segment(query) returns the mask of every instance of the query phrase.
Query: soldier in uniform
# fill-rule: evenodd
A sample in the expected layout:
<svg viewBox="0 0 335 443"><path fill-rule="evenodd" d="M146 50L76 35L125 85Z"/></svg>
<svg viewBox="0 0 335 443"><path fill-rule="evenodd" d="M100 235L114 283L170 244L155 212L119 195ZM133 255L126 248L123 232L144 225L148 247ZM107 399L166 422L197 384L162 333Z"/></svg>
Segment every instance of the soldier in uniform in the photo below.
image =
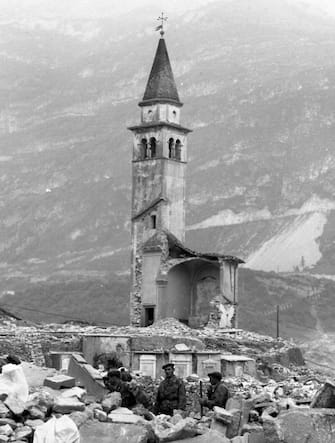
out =
<svg viewBox="0 0 335 443"><path fill-rule="evenodd" d="M157 394L155 406L155 414L164 414L172 416L174 409L180 410L184 410L186 406L186 395L184 383L181 379L177 378L174 374L174 363L167 363L162 367L165 372L165 379L160 383Z"/></svg>
<svg viewBox="0 0 335 443"><path fill-rule="evenodd" d="M134 382L129 383L122 380L121 371L118 369L113 368L109 370L107 375L103 379L105 385L110 392L120 392L122 401L121 406L128 408L132 408L138 404L142 404L146 408L150 408L150 402L149 400L141 388Z"/></svg>
<svg viewBox="0 0 335 443"><path fill-rule="evenodd" d="M204 406L210 409L214 409L214 406L218 406L224 408L229 397L229 393L228 389L225 384L221 381L222 379L222 374L219 372L213 372L208 374L210 381L210 385L207 391L207 397L199 400L201 406Z"/></svg>

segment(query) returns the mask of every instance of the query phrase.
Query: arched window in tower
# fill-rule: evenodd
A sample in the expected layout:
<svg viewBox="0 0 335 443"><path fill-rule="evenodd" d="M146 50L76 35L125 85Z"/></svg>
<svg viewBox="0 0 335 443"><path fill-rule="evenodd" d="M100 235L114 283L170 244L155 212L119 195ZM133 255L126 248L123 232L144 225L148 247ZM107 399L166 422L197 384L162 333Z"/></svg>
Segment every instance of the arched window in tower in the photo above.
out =
<svg viewBox="0 0 335 443"><path fill-rule="evenodd" d="M169 145L168 147L169 151L169 155L168 153L169 158L174 158L174 139L172 138L170 138L168 143Z"/></svg>
<svg viewBox="0 0 335 443"><path fill-rule="evenodd" d="M181 160L181 151L182 145L180 140L178 139L177 138L175 145L175 157L177 160Z"/></svg>
<svg viewBox="0 0 335 443"><path fill-rule="evenodd" d="M156 157L156 143L157 145L155 137L151 137L150 140L150 157L152 158Z"/></svg>
<svg viewBox="0 0 335 443"><path fill-rule="evenodd" d="M141 158L143 159L147 158L148 152L147 153L148 149L148 145L146 137L145 139L144 137L141 141Z"/></svg>

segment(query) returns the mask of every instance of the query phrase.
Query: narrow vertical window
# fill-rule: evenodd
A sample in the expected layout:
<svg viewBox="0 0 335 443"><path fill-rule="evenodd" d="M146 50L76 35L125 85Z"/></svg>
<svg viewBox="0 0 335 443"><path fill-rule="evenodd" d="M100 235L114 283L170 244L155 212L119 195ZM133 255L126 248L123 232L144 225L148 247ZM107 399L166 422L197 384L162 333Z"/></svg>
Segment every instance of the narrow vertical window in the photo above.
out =
<svg viewBox="0 0 335 443"><path fill-rule="evenodd" d="M151 158L157 157L156 156L156 140L153 136L150 140L150 150Z"/></svg>
<svg viewBox="0 0 335 443"><path fill-rule="evenodd" d="M181 160L181 149L182 145L180 140L178 139L177 138L175 145L175 157L177 160Z"/></svg>
<svg viewBox="0 0 335 443"><path fill-rule="evenodd" d="M174 139L172 138L170 138L168 144L169 142L168 150L169 148L169 158L173 158L174 156Z"/></svg>
<svg viewBox="0 0 335 443"><path fill-rule="evenodd" d="M151 215L150 218L150 225L151 229L156 229L156 221L157 223L156 215Z"/></svg>
<svg viewBox="0 0 335 443"><path fill-rule="evenodd" d="M148 152L147 139L143 138L141 141L141 158L143 159L147 158Z"/></svg>

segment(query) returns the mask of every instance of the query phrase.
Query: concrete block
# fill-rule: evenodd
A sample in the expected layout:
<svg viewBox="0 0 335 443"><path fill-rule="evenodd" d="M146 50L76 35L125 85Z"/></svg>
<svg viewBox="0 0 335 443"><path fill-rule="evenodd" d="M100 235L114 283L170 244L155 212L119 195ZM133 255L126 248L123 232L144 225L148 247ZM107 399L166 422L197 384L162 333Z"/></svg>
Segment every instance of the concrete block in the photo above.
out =
<svg viewBox="0 0 335 443"><path fill-rule="evenodd" d="M249 434L245 434L242 436L237 436L232 439L231 438L231 443L249 443Z"/></svg>
<svg viewBox="0 0 335 443"><path fill-rule="evenodd" d="M242 409L243 398L242 400L242 398L232 397L228 399L226 405L225 404L225 408L228 412L231 409Z"/></svg>
<svg viewBox="0 0 335 443"><path fill-rule="evenodd" d="M118 423L133 424L143 421L143 417L134 414L122 413L117 413L113 410L108 416L108 422Z"/></svg>
<svg viewBox="0 0 335 443"><path fill-rule="evenodd" d="M16 421L10 418L0 418L0 426L6 425L7 424L11 426L14 430L16 429L17 425Z"/></svg>
<svg viewBox="0 0 335 443"><path fill-rule="evenodd" d="M85 363L87 363L85 359L82 355L77 353L73 353L72 355L72 359L73 358L79 363L87 364Z"/></svg>
<svg viewBox="0 0 335 443"><path fill-rule="evenodd" d="M276 419L270 416L264 416L266 417L262 417L265 442L266 443L281 443L280 431L279 427L279 423L278 419Z"/></svg>
<svg viewBox="0 0 335 443"><path fill-rule="evenodd" d="M33 429L37 428L36 427L44 424L44 420L38 419L27 419L25 422L25 424Z"/></svg>
<svg viewBox="0 0 335 443"><path fill-rule="evenodd" d="M263 427L259 424L255 423L254 424L250 423L252 424L245 424L242 429L241 433L242 435L247 434L249 435L248 440L249 438L248 443L265 443L265 439Z"/></svg>
<svg viewBox="0 0 335 443"><path fill-rule="evenodd" d="M112 411L111 410L111 414L134 414L133 411L125 407L118 407L118 408Z"/></svg>
<svg viewBox="0 0 335 443"><path fill-rule="evenodd" d="M1 435L5 435L9 436L14 432L12 428L9 424L4 425L0 426L0 433Z"/></svg>
<svg viewBox="0 0 335 443"><path fill-rule="evenodd" d="M104 398L101 404L102 405L102 409L107 413L111 412L111 411L120 407L122 402L121 394L118 392L111 392Z"/></svg>
<svg viewBox="0 0 335 443"><path fill-rule="evenodd" d="M88 421L93 419L94 418L94 414L93 409L89 408L86 408L82 411L75 411L71 412L69 416L76 425L78 429Z"/></svg>
<svg viewBox="0 0 335 443"><path fill-rule="evenodd" d="M102 400L109 392L101 379L97 379L95 376L92 376L94 368L86 363L79 363L75 358L71 358L68 369L68 374L75 378L80 385L84 386L89 396L94 396L98 400Z"/></svg>
<svg viewBox="0 0 335 443"><path fill-rule="evenodd" d="M54 404L53 411L56 412L63 414L71 413L73 411L84 411L85 407L85 404L81 402L76 398L74 397L68 398L58 397Z"/></svg>
<svg viewBox="0 0 335 443"><path fill-rule="evenodd" d="M238 409L231 409L229 412L233 415L233 419L232 422L227 425L227 436L228 438L232 438L238 435L240 426L241 420L242 411Z"/></svg>
<svg viewBox="0 0 335 443"><path fill-rule="evenodd" d="M26 439L30 436L31 436L32 432L33 432L31 427L27 426L23 426L18 428L15 430L15 436L14 434L15 440L15 441L19 440Z"/></svg>
<svg viewBox="0 0 335 443"><path fill-rule="evenodd" d="M94 412L94 418L100 421L101 422L107 422L107 413L99 409L95 409Z"/></svg>
<svg viewBox="0 0 335 443"><path fill-rule="evenodd" d="M280 442L291 443L306 443L307 441L310 443L333 443L335 440L335 410L327 408L320 409L312 408L296 408L296 409L283 412L275 419L280 437Z"/></svg>
<svg viewBox="0 0 335 443"><path fill-rule="evenodd" d="M87 394L85 389L83 389L77 386L74 387L66 390L60 395L64 398L68 398L75 397L79 399L81 401L85 401L86 395Z"/></svg>
<svg viewBox="0 0 335 443"><path fill-rule="evenodd" d="M326 382L315 395L311 403L310 407L313 408L335 408L335 385L330 382Z"/></svg>
<svg viewBox="0 0 335 443"><path fill-rule="evenodd" d="M227 425L228 424L232 423L234 417L232 413L224 408L218 407L219 406L214 406L214 419L222 422Z"/></svg>
<svg viewBox="0 0 335 443"><path fill-rule="evenodd" d="M80 429L81 443L90 443L94 442L101 443L109 443L113 442L122 443L146 443L149 441L155 441L155 437L153 431L147 426L140 424L106 423L92 421L83 425ZM212 441L210 443L218 443ZM186 443L186 440L182 441Z"/></svg>
<svg viewBox="0 0 335 443"><path fill-rule="evenodd" d="M204 434L196 436L196 437L184 439L182 440L177 440L173 443L231 443L231 440L224 437L221 433L211 429L209 431Z"/></svg>
<svg viewBox="0 0 335 443"><path fill-rule="evenodd" d="M67 375L59 374L61 375L56 375L52 377L49 377L45 378L43 385L46 386L56 390L63 388L71 388L75 386L75 378L72 377Z"/></svg>
<svg viewBox="0 0 335 443"><path fill-rule="evenodd" d="M91 376L93 378L97 380L102 380L102 376L100 372L92 366L86 363L82 365L83 366Z"/></svg>
<svg viewBox="0 0 335 443"><path fill-rule="evenodd" d="M35 406L33 405L28 408L26 406L26 410L28 410L30 418L33 419L37 419L44 420L45 416L45 412L43 409L47 410L46 409L46 408Z"/></svg>
<svg viewBox="0 0 335 443"><path fill-rule="evenodd" d="M227 425L226 425L219 421L215 420L213 420L210 427L211 431L218 433L222 436L226 437L227 431Z"/></svg>
<svg viewBox="0 0 335 443"><path fill-rule="evenodd" d="M13 396L9 396L4 402L5 405L13 414L18 415L22 414L25 408L25 403L23 402L18 398Z"/></svg>

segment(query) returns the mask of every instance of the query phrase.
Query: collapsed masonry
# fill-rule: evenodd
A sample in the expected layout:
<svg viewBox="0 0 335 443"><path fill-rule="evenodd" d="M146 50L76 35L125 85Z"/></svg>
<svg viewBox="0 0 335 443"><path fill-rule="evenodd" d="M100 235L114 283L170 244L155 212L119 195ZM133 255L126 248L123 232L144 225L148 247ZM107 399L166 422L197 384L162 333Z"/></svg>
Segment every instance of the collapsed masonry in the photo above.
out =
<svg viewBox="0 0 335 443"><path fill-rule="evenodd" d="M44 426L52 417L67 416L78 426L82 443L94 443L99 435L99 443L114 441L132 443L141 435L141 443L161 441L178 441L188 438L193 443L200 443L213 440L222 443L327 443L334 441L335 417L335 387L322 375L307 368L298 349L288 342L241 331L221 332L217 329L205 328L201 330L192 329L172 319L166 319L146 328L129 327L117 328L80 327L65 325L46 325L42 327L21 327L12 322L2 327L1 346L5 341L5 328L13 346L12 351L21 352L28 358L32 348L32 343L41 345L39 349L47 365L56 366L63 372L68 371L68 375L57 375L42 367L38 368L46 379L43 386L31 388L28 403L0 402L2 413L0 432L1 441L29 440L39 426ZM125 365L129 364L133 377L153 402L162 371L159 369L166 359L175 359L176 370L183 371L187 394L186 417L176 415L172 417L158 416L148 420L148 415L140 408L131 411L120 407L120 403L106 391L102 381L102 375L92 366L102 354L113 354ZM225 409L217 408L201 417L198 399L200 394L199 379L207 383L206 369L211 370L213 364L220 365L231 394ZM149 357L156 357L156 377L140 374L153 369L147 362L152 362ZM23 367L31 371L39 370L25 363ZM0 352L8 350L7 345ZM35 359L31 352L30 359ZM74 385L82 387L73 389Z"/></svg>
<svg viewBox="0 0 335 443"><path fill-rule="evenodd" d="M235 257L211 253L202 253L193 251L185 246L172 234L165 230L159 230L141 246L137 247L138 254L136 258L134 273L135 279L131 301L131 323L136 326L149 325L156 319L173 317L193 328L198 328L207 325L212 327L225 328L237 327L237 305L238 301L237 286L237 268L241 260Z"/></svg>
<svg viewBox="0 0 335 443"><path fill-rule="evenodd" d="M161 367L168 361L174 360L180 370L180 376L187 376L193 373L197 373L201 375L206 368L216 370L223 368L230 355L245 355L245 362L251 359L255 361L259 359L270 364L278 363L284 366L304 364L300 350L289 342L261 336L241 330L235 330L212 328L193 329L171 317L159 321L148 327L141 328L128 326L103 328L96 326L61 325L53 324L40 326L36 325L25 326L16 321L8 321L0 326L0 354L15 353L23 360L29 361L41 366L50 366L66 370L71 353L82 353L90 365L96 365L99 356L110 353L115 355L124 365L134 371L141 371L141 361L148 371L148 365L156 370L148 374L155 378L161 375ZM242 359L240 363L235 362L235 366L243 366ZM246 367L256 366L247 363Z"/></svg>

